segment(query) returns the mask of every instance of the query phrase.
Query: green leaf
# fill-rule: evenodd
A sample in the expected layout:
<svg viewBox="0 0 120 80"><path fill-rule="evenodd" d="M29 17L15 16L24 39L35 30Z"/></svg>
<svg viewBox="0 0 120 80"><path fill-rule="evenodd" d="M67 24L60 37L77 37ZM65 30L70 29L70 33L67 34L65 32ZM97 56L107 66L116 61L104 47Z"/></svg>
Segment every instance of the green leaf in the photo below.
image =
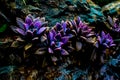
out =
<svg viewBox="0 0 120 80"><path fill-rule="evenodd" d="M29 44L25 45L24 49L27 50L32 47L32 43L27 43Z"/></svg>
<svg viewBox="0 0 120 80"><path fill-rule="evenodd" d="M0 28L0 32L4 32L6 30L7 26L7 24L3 24Z"/></svg>
<svg viewBox="0 0 120 80"><path fill-rule="evenodd" d="M11 45L11 47L17 48L18 46L19 48L19 42L18 41L14 41Z"/></svg>

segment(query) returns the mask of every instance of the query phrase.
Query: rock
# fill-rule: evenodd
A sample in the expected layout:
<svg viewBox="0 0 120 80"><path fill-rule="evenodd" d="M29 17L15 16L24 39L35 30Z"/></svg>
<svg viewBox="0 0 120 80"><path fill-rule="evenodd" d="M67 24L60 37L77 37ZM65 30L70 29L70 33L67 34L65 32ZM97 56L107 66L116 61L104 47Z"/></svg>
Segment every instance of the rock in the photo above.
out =
<svg viewBox="0 0 120 80"><path fill-rule="evenodd" d="M102 12L107 16L108 15L113 15L111 16L119 14L120 16L120 1L116 1L111 3L110 3L106 5L102 8Z"/></svg>

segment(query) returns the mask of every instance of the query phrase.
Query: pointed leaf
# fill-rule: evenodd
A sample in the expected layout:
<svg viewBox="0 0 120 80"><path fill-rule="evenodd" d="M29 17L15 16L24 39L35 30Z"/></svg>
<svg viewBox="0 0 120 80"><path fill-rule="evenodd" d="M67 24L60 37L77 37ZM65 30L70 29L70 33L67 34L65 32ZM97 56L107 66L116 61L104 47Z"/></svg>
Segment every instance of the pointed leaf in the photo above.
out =
<svg viewBox="0 0 120 80"><path fill-rule="evenodd" d="M16 21L20 29L26 30L25 29L24 23L25 24L23 20L20 18L16 18Z"/></svg>
<svg viewBox="0 0 120 80"><path fill-rule="evenodd" d="M34 21L33 25L35 29L36 28L39 29L41 27L42 23L40 20L36 20L38 21Z"/></svg>
<svg viewBox="0 0 120 80"><path fill-rule="evenodd" d="M18 41L23 42L25 41L21 38L19 37L15 40Z"/></svg>
<svg viewBox="0 0 120 80"><path fill-rule="evenodd" d="M40 48L36 50L35 54L40 55L42 55L46 53L46 52L45 48Z"/></svg>
<svg viewBox="0 0 120 80"><path fill-rule="evenodd" d="M50 53L54 53L52 49L50 48L48 48L48 52Z"/></svg>
<svg viewBox="0 0 120 80"><path fill-rule="evenodd" d="M81 20L79 16L78 16L76 20L75 20L77 25L79 25L79 24Z"/></svg>
<svg viewBox="0 0 120 80"><path fill-rule="evenodd" d="M61 52L62 55L69 55L69 53L64 49L62 49Z"/></svg>
<svg viewBox="0 0 120 80"><path fill-rule="evenodd" d="M41 42L43 42L47 40L47 37L45 36L41 36Z"/></svg>
<svg viewBox="0 0 120 80"><path fill-rule="evenodd" d="M82 49L82 43L80 42L76 42L76 50L78 51Z"/></svg>
<svg viewBox="0 0 120 80"><path fill-rule="evenodd" d="M63 28L62 27L60 23L56 23L55 29L56 27L57 31L59 31Z"/></svg>
<svg viewBox="0 0 120 80"><path fill-rule="evenodd" d="M51 32L49 32L48 36L51 42L52 41L54 40L54 34Z"/></svg>
<svg viewBox="0 0 120 80"><path fill-rule="evenodd" d="M37 34L41 34L43 32L48 28L45 27L43 27L39 29L37 33Z"/></svg>
<svg viewBox="0 0 120 80"><path fill-rule="evenodd" d="M31 40L34 41L39 39L39 37L35 37Z"/></svg>
<svg viewBox="0 0 120 80"><path fill-rule="evenodd" d="M30 13L27 17L26 15L25 22L26 23L30 26L32 24L33 20L33 17Z"/></svg>
<svg viewBox="0 0 120 80"><path fill-rule="evenodd" d="M16 32L19 33L19 34L24 36L25 35L25 31L19 28L16 28Z"/></svg>
<svg viewBox="0 0 120 80"><path fill-rule="evenodd" d="M60 47L55 48L56 51L59 51L63 48Z"/></svg>
<svg viewBox="0 0 120 80"><path fill-rule="evenodd" d="M65 44L68 42L69 38L70 37L64 36L66 37L62 37L62 42Z"/></svg>
<svg viewBox="0 0 120 80"><path fill-rule="evenodd" d="M51 58L53 62L56 62L58 60L57 57L53 56Z"/></svg>
<svg viewBox="0 0 120 80"><path fill-rule="evenodd" d="M67 27L66 29L67 25L64 21L62 26L65 33L67 29Z"/></svg>
<svg viewBox="0 0 120 80"><path fill-rule="evenodd" d="M29 44L25 45L24 49L27 50L32 47L32 43L27 43Z"/></svg>
<svg viewBox="0 0 120 80"><path fill-rule="evenodd" d="M3 24L0 28L0 32L4 32L7 28L7 24Z"/></svg>

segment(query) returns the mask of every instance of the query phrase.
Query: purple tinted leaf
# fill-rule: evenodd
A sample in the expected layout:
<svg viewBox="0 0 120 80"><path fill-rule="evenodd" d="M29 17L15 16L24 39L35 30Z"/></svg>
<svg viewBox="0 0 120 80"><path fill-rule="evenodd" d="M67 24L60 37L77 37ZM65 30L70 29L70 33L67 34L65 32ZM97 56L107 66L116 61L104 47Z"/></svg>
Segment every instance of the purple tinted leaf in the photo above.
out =
<svg viewBox="0 0 120 80"><path fill-rule="evenodd" d="M38 34L40 34L46 30L46 27L43 27L39 29L37 33Z"/></svg>
<svg viewBox="0 0 120 80"><path fill-rule="evenodd" d="M55 42L53 41L52 40L50 45L54 47L55 46Z"/></svg>
<svg viewBox="0 0 120 80"><path fill-rule="evenodd" d="M33 17L30 13L27 17L26 15L25 22L26 23L30 26L32 24L33 20Z"/></svg>
<svg viewBox="0 0 120 80"><path fill-rule="evenodd" d="M79 16L78 16L76 20L77 25L79 25L79 24L81 20Z"/></svg>
<svg viewBox="0 0 120 80"><path fill-rule="evenodd" d="M61 52L62 55L69 55L69 53L64 49L62 49Z"/></svg>
<svg viewBox="0 0 120 80"><path fill-rule="evenodd" d="M16 21L19 27L24 30L26 29L24 24L25 24L23 20L20 18L16 18Z"/></svg>
<svg viewBox="0 0 120 80"><path fill-rule="evenodd" d="M59 51L63 48L60 47L55 48L56 51Z"/></svg>
<svg viewBox="0 0 120 80"><path fill-rule="evenodd" d="M51 32L49 32L48 36L51 42L52 41L54 40L54 34Z"/></svg>
<svg viewBox="0 0 120 80"><path fill-rule="evenodd" d="M61 41L65 44L68 42L69 38L70 37L65 36L64 38L63 36Z"/></svg>
<svg viewBox="0 0 120 80"><path fill-rule="evenodd" d="M63 28L62 27L60 23L56 23L55 29L56 27L57 31L59 31Z"/></svg>
<svg viewBox="0 0 120 80"><path fill-rule="evenodd" d="M108 44L107 43L103 43L104 46L108 48L109 48Z"/></svg>
<svg viewBox="0 0 120 80"><path fill-rule="evenodd" d="M72 26L76 28L77 26L76 22L73 20L72 22L71 20Z"/></svg>
<svg viewBox="0 0 120 80"><path fill-rule="evenodd" d="M66 29L67 25L64 21L62 26L65 33L67 29L67 27Z"/></svg>
<svg viewBox="0 0 120 80"><path fill-rule="evenodd" d="M48 52L50 53L54 53L52 49L50 48L48 48Z"/></svg>
<svg viewBox="0 0 120 80"><path fill-rule="evenodd" d="M28 30L30 26L28 24L24 23L25 31L27 31Z"/></svg>
<svg viewBox="0 0 120 80"><path fill-rule="evenodd" d="M41 27L42 23L40 20L39 21L35 21L33 24L34 28L40 29L39 28Z"/></svg>
<svg viewBox="0 0 120 80"><path fill-rule="evenodd" d="M61 34L59 32L55 37L55 39L60 40L61 38Z"/></svg>
<svg viewBox="0 0 120 80"><path fill-rule="evenodd" d="M100 43L101 45L102 41L102 40L100 36L98 36L98 40Z"/></svg>
<svg viewBox="0 0 120 80"><path fill-rule="evenodd" d="M16 28L16 32L24 36L25 35L25 31L19 28Z"/></svg>
<svg viewBox="0 0 120 80"><path fill-rule="evenodd" d="M101 37L105 38L104 37L106 36L104 31L101 32Z"/></svg>
<svg viewBox="0 0 120 80"><path fill-rule="evenodd" d="M116 44L111 43L110 45L111 47L116 46Z"/></svg>

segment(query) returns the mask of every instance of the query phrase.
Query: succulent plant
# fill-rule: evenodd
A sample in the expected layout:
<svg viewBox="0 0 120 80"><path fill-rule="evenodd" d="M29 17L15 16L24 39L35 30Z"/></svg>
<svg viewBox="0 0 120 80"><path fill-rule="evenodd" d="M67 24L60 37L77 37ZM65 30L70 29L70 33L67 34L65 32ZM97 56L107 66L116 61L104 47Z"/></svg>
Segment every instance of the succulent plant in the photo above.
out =
<svg viewBox="0 0 120 80"><path fill-rule="evenodd" d="M114 42L112 38L109 33L106 34L103 30L98 36L98 47L101 46L106 47L104 48L109 48L115 46Z"/></svg>
<svg viewBox="0 0 120 80"><path fill-rule="evenodd" d="M87 38L88 38L95 35L95 34L92 30L92 28L88 26L88 25L81 21L80 17L77 18L70 22L72 23L72 24L77 37L79 38L83 38L83 39L87 40Z"/></svg>
<svg viewBox="0 0 120 80"><path fill-rule="evenodd" d="M108 16L108 20L110 24L112 30L118 32L120 32L120 22L118 18L113 18L112 20L112 17Z"/></svg>
<svg viewBox="0 0 120 80"><path fill-rule="evenodd" d="M46 20L38 17L36 18L30 14L26 16L25 20L24 22L21 18L17 18L16 20L18 25L18 27L14 26L11 26L12 30L16 33L20 35L21 35L22 39L28 40L29 41L39 39L38 36L40 35L47 29L46 24L47 22L44 21Z"/></svg>
<svg viewBox="0 0 120 80"><path fill-rule="evenodd" d="M66 31L67 29L65 25L67 24L65 22L63 25L59 23L55 23L57 24L50 30L48 34L48 40L49 38L48 42L49 41L48 45L49 43L48 51L49 53L53 53L57 51L58 51L63 55L68 55L69 54L68 51L63 48L63 47L69 43L69 38L71 37L67 35Z"/></svg>

